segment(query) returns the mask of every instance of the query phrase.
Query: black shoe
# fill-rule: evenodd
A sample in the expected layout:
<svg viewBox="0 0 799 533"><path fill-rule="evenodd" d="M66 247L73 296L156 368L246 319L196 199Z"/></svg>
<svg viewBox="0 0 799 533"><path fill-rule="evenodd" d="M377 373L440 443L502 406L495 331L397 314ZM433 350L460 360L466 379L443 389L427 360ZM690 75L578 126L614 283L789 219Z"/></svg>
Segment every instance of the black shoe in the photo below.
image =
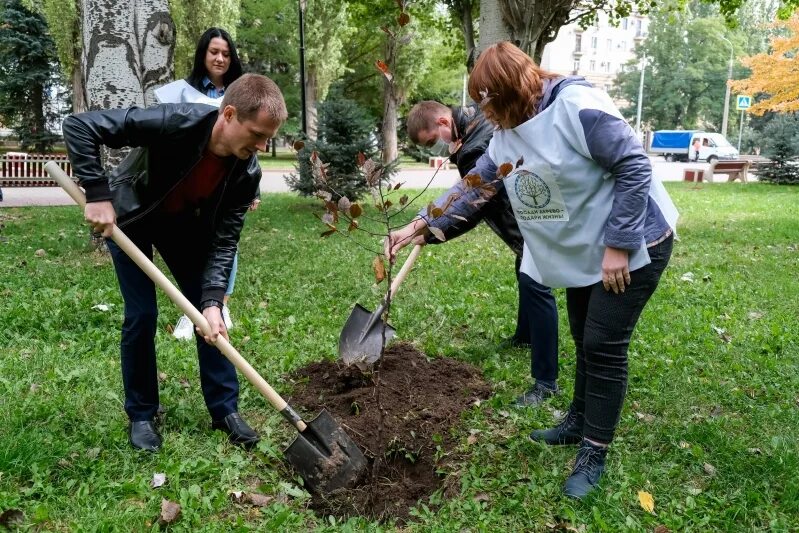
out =
<svg viewBox="0 0 799 533"><path fill-rule="evenodd" d="M516 349L523 348L528 349L532 345L527 341L521 340L515 336L511 336L500 341L498 345L497 344L497 349L501 351L512 349Z"/></svg>
<svg viewBox="0 0 799 533"><path fill-rule="evenodd" d="M539 430L534 430L530 435L530 439L537 442L542 442L549 445L566 445L577 444L581 442L583 438L582 434L583 426L582 427L583 418L570 408L565 417L558 425L552 428Z"/></svg>
<svg viewBox="0 0 799 533"><path fill-rule="evenodd" d="M154 452L158 451L162 444L162 438L156 429L153 420L141 421L131 422L129 428L129 439L130 443L134 448Z"/></svg>
<svg viewBox="0 0 799 533"><path fill-rule="evenodd" d="M230 442L234 444L239 445L247 449L251 448L260 441L259 435L245 422L237 412L227 415L223 420L216 420L212 421L212 429L216 430L220 430L228 434Z"/></svg>
<svg viewBox="0 0 799 533"><path fill-rule="evenodd" d="M552 397L559 393L557 386L554 389L545 387L537 382L532 388L516 399L514 405L517 407L537 407L547 399Z"/></svg>
<svg viewBox="0 0 799 533"><path fill-rule="evenodd" d="M564 484L564 491L565 495L576 499L582 499L596 488L604 471L607 448L592 445L584 440L582 445L578 451L574 468L571 474Z"/></svg>

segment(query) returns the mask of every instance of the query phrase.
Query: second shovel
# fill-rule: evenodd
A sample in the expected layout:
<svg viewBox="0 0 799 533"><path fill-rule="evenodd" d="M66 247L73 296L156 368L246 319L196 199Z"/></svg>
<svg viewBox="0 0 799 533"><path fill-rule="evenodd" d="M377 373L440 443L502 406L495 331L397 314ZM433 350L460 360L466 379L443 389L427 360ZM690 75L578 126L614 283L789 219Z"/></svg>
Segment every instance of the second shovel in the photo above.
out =
<svg viewBox="0 0 799 533"><path fill-rule="evenodd" d="M339 342L339 357L348 365L355 363L365 363L370 366L380 358L383 338L382 329L385 324L385 339L387 343L395 334L396 330L381 319L387 304L385 299L373 313L356 303L340 335ZM416 244L397 275L392 282L389 296L392 300L400 285L404 280L413 265L423 246Z"/></svg>

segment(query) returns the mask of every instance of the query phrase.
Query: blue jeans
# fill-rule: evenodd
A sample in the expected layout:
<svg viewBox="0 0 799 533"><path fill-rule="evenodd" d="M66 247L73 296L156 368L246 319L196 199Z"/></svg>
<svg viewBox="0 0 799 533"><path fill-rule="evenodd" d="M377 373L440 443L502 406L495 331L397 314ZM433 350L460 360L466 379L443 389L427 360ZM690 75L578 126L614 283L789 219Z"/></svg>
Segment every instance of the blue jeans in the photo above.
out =
<svg viewBox="0 0 799 533"><path fill-rule="evenodd" d="M558 374L558 318L556 301L550 288L537 282L527 275L520 272L521 258L517 256L516 268L519 291L519 303L517 323L517 328L514 336L518 341L529 343L531 347L531 375L536 380L553 382L557 380Z"/></svg>
<svg viewBox="0 0 799 533"><path fill-rule="evenodd" d="M125 399L125 410L131 421L153 420L159 404L155 341L158 311L154 284L128 256L112 240L107 240L124 302L124 320L121 337L121 362ZM157 249L174 276L180 289L193 305L199 307L203 272L206 261L208 238L184 219L171 220L167 223L138 222L132 227L125 228L125 233L148 258L152 259L153 248ZM213 419L220 419L237 410L239 386L235 368L214 346L208 344L199 336L195 334L199 363L201 386L206 405Z"/></svg>
<svg viewBox="0 0 799 533"><path fill-rule="evenodd" d="M576 346L577 363L572 408L584 418L583 434L588 439L602 443L610 443L615 433L627 388L628 364L627 354L631 336L642 311L655 290L671 256L673 244L673 235L661 243L649 248L650 264L630 273L631 283L623 293L617 294L605 290L601 282L585 287L567 289L567 304L571 332Z"/></svg>

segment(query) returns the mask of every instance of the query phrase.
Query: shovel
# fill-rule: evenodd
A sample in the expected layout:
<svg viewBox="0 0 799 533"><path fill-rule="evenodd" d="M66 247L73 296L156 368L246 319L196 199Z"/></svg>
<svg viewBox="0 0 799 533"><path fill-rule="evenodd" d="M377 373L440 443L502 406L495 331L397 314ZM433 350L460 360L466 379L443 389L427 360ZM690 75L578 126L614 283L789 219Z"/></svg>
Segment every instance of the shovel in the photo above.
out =
<svg viewBox="0 0 799 533"><path fill-rule="evenodd" d="M366 470L367 462L362 452L327 411L323 409L315 419L307 423L291 407L258 373L228 341L220 335L214 344L283 417L296 428L299 433L283 454L301 476L311 491L322 494L354 485ZM111 238L141 269L203 332L209 331L210 327L206 319L170 281L137 247L118 227L114 226ZM85 207L85 196L75 183L60 168L56 163L51 161L45 165L46 171L81 207Z"/></svg>
<svg viewBox="0 0 799 533"><path fill-rule="evenodd" d="M387 304L385 298L376 310L372 313L359 304L355 305L340 335L339 344L339 356L347 365L365 363L372 366L380 357L383 344L383 327L385 327L385 339L387 343L396 333L394 328L386 323L381 318ZM412 267L421 250L422 245L416 244L397 275L392 282L389 295L392 299Z"/></svg>

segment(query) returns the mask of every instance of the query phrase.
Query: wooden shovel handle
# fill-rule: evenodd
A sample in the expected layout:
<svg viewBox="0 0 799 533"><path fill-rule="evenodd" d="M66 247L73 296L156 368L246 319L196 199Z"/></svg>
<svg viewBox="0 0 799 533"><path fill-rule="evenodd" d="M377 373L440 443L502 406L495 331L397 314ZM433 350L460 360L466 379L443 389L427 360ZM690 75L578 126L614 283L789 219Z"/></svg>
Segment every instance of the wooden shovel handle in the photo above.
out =
<svg viewBox="0 0 799 533"><path fill-rule="evenodd" d="M141 269L155 284L159 286L176 305L204 332L210 331L210 326L204 316L138 248L118 227L114 226L110 237ZM214 344L263 396L271 403L273 407L282 413L288 404L225 338L219 335ZM67 176L57 164L51 161L45 165L45 169L48 173L70 196L80 207L85 207L86 201L84 194L71 178ZM292 421L296 428L301 432L306 429L306 424L300 419Z"/></svg>
<svg viewBox="0 0 799 533"><path fill-rule="evenodd" d="M406 278L422 249L423 245L419 244L416 244L399 271L396 277L392 280L392 284L390 290L390 298L393 299L401 284Z"/></svg>

